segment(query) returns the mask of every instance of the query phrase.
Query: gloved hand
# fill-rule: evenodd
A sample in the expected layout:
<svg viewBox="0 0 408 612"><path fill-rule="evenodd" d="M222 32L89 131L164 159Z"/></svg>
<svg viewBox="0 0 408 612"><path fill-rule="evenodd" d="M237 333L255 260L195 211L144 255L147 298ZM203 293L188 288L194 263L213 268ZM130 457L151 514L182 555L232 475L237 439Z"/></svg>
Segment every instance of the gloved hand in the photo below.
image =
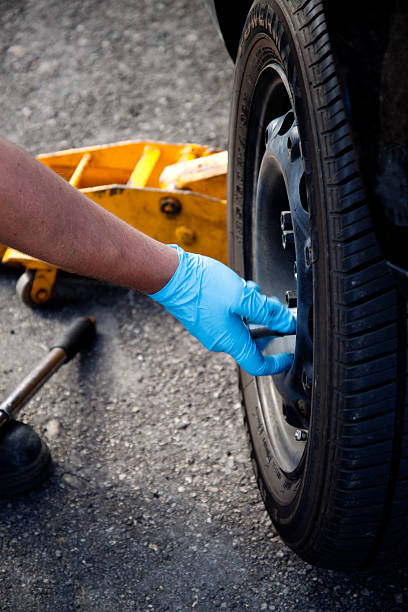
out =
<svg viewBox="0 0 408 612"><path fill-rule="evenodd" d="M186 252L178 246L170 245L177 249L179 257L179 266L167 285L149 297L161 304L182 323L184 327L202 343L208 350L228 352L245 371L255 376L275 374L289 369L293 361L293 354L283 353L271 356L263 356L243 320L267 326L272 330L291 333L296 329L296 320L287 308L276 298L268 298L260 293L256 284L250 281L246 282L228 267L211 258Z"/></svg>

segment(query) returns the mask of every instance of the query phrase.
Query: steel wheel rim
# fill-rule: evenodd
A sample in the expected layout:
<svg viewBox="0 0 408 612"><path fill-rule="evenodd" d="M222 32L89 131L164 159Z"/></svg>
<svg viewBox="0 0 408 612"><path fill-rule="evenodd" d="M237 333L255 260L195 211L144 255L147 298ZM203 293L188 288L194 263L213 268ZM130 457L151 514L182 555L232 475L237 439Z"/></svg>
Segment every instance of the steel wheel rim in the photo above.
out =
<svg viewBox="0 0 408 612"><path fill-rule="evenodd" d="M297 477L302 469L307 440L310 413L313 363L313 295L311 242L309 232L309 216L301 145L289 86L286 76L279 65L270 62L260 73L254 90L249 121L247 150L252 158L246 161L246 185L244 197L252 203L250 223L249 248L246 256L251 277L267 295L275 295L284 302L286 292L297 291L298 303L293 312L297 311L298 327L296 337L276 338L261 348L266 355L288 350L296 355L291 372L273 377L257 377L256 382L260 405L260 413L272 453L282 471L289 477ZM287 225L288 218L281 219L282 211L290 211L293 231ZM294 269L296 264L297 278Z"/></svg>

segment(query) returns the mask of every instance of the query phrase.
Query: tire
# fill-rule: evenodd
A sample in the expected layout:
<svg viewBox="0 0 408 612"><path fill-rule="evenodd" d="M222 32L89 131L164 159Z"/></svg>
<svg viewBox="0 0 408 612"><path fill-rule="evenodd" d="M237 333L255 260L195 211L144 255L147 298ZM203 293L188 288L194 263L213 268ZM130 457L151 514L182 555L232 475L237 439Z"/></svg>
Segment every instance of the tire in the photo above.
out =
<svg viewBox="0 0 408 612"><path fill-rule="evenodd" d="M254 3L247 18L238 53L231 110L228 191L229 264L243 277L255 280L265 294L292 297L297 289L297 339L275 339L265 350L274 353L286 348L296 353L291 372L273 377L253 378L241 370L239 376L251 455L261 494L274 525L286 543L308 563L337 570L354 570L406 561L408 545L408 412L406 408L406 386L407 306L392 277L380 249L360 177L351 130L333 60L322 2L315 0L261 0ZM294 243L282 250L282 226ZM297 279L291 272L296 261Z"/></svg>

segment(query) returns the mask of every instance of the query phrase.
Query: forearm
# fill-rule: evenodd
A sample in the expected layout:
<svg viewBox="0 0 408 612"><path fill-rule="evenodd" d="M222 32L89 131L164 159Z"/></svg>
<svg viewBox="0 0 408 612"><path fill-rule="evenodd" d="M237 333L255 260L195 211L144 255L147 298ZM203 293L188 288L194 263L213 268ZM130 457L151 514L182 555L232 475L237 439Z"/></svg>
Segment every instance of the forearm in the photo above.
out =
<svg viewBox="0 0 408 612"><path fill-rule="evenodd" d="M146 236L104 210L42 164L11 143L0 138L0 242L67 270L83 275L97 278L149 293L155 292L162 288L173 275L178 265L178 255L173 249Z"/></svg>

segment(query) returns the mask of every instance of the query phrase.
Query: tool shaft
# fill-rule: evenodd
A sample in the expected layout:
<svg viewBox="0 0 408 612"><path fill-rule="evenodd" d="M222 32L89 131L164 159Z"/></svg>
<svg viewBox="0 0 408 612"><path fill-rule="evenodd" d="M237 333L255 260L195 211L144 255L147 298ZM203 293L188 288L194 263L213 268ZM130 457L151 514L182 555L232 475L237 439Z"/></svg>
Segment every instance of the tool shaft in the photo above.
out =
<svg viewBox="0 0 408 612"><path fill-rule="evenodd" d="M295 331L287 333L276 331L271 330L267 327L259 325L249 324L249 328L252 339L257 339L264 338L272 336L277 337L282 337L290 335L294 335L296 333Z"/></svg>
<svg viewBox="0 0 408 612"><path fill-rule="evenodd" d="M80 317L59 337L45 357L40 362L6 398L0 405L0 427L12 418L31 398L54 373L65 363L69 361L80 351L88 347L95 337L96 331L96 322L94 317Z"/></svg>
<svg viewBox="0 0 408 612"><path fill-rule="evenodd" d="M54 373L64 364L67 359L65 351L61 348L57 347L52 349L40 362L6 398L0 405L0 426L6 422L16 414Z"/></svg>

